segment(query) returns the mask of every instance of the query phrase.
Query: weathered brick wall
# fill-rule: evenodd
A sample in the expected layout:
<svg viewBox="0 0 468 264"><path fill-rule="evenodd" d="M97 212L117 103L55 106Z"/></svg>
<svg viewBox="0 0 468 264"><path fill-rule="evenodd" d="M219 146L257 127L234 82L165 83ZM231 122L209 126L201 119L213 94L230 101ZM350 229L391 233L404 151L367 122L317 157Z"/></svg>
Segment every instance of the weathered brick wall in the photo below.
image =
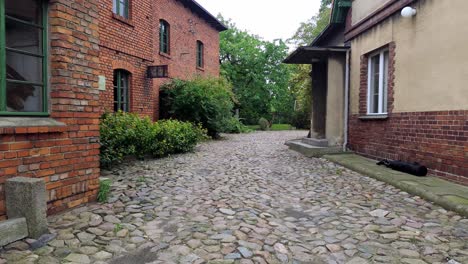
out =
<svg viewBox="0 0 468 264"><path fill-rule="evenodd" d="M353 115L350 120L349 141L349 147L358 153L374 158L385 158L412 162L416 161L428 167L432 173L452 181L468 185L468 109L459 111L446 111L399 113L394 113L386 120L360 120L358 115Z"/></svg>
<svg viewBox="0 0 468 264"><path fill-rule="evenodd" d="M146 71L148 66L153 65L154 42L153 15L153 1L147 0L132 0L129 12L129 20L113 14L112 7L113 1L100 1L99 6L99 23L101 54L100 53L101 69L101 75L105 76L106 80L106 90L101 93L101 101L104 111L113 111L114 94L113 89L113 74L115 69L123 69L131 73L130 84L130 111L143 115L153 117L156 99L155 94L157 94L153 87L152 80L146 78Z"/></svg>
<svg viewBox="0 0 468 264"><path fill-rule="evenodd" d="M396 47L393 41L389 46L388 112L388 118L381 120L365 120L358 118L367 114L367 89L368 59L366 55L361 56L359 102L359 114L351 115L349 126L349 145L350 149L362 155L377 159L383 158L413 162L418 162L428 167L431 173L452 181L468 185L468 110L452 111L410 112L394 113L395 65Z"/></svg>
<svg viewBox="0 0 468 264"><path fill-rule="evenodd" d="M131 1L130 16L128 20L117 16L112 13L112 1L101 1L99 5L101 48L101 53L100 57L102 74L106 79L106 91L101 92L101 102L103 106L103 110L112 111L114 98L113 89L113 70L118 69L123 69L131 72L130 91L130 111L156 119L159 115L159 89L162 84L173 78L190 79L196 75L219 76L219 32L200 17L176 0L135 0ZM159 19L165 19L170 25L170 55L159 54ZM146 79L147 66L168 65L169 69L169 78L157 79ZM196 68L196 40L203 41L205 50L205 61L203 69Z"/></svg>
<svg viewBox="0 0 468 264"><path fill-rule="evenodd" d="M155 55L154 60L156 65L164 64L169 66L169 77L174 78L186 79L198 74L206 76L218 76L220 67L219 60L219 32L209 24L205 20L194 13L180 2L176 0L157 0L155 3L154 17L155 17ZM166 56L159 54L159 22L160 18L166 21L170 24L170 56ZM204 55L205 61L203 69L197 69L196 64L196 43L199 39L204 45Z"/></svg>
<svg viewBox="0 0 468 264"><path fill-rule="evenodd" d="M51 111L51 118L66 124L65 126L8 127L0 128L0 219L5 219L4 189L3 184L9 177L20 176L35 177L44 179L48 193L48 212L52 213L71 208L95 199L97 193L99 172L99 146L97 142L99 135L99 115L100 109L97 77L99 73L99 41L97 0L70 1L66 0L49 0L49 26L50 50L49 59L51 71L49 83Z"/></svg>
<svg viewBox="0 0 468 264"><path fill-rule="evenodd" d="M219 32L202 18L194 13L180 2L176 0L155 0L154 16L155 26L155 42L154 65L168 65L169 79L154 79L154 87L158 89L155 107L156 116L159 117L159 87L173 78L184 79L191 79L198 75L203 76L219 76L220 67L219 58ZM162 54L159 53L159 22L161 18L170 24L170 55ZM204 65L203 69L197 68L196 63L196 44L197 40L201 41L204 45Z"/></svg>

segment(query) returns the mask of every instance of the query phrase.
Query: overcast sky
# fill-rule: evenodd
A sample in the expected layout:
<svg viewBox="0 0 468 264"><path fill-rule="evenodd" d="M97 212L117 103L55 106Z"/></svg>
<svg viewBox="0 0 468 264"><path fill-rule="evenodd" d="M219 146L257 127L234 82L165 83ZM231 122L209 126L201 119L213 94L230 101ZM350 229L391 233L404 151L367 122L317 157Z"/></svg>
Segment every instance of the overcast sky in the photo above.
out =
<svg viewBox="0 0 468 264"><path fill-rule="evenodd" d="M238 28L247 30L251 33L261 36L266 40L282 39L285 40L291 37L302 22L307 20L317 13L320 5L320 0L228 0L195 0L216 17L220 12L223 17L232 19Z"/></svg>

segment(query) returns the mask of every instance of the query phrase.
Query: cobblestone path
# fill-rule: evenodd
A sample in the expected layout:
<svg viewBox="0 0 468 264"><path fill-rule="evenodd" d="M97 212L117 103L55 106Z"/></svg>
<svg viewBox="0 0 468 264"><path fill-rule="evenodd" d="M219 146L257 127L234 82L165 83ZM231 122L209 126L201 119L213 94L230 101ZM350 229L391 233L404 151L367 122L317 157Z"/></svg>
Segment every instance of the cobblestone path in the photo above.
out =
<svg viewBox="0 0 468 264"><path fill-rule="evenodd" d="M229 135L225 140L203 143L195 153L174 156L166 159L138 162L103 172L114 181L109 204L93 204L50 218L51 232L58 235L45 246L34 250L28 247L39 242L30 240L11 244L0 256L0 263L68 263L209 263L387 263L468 263L468 220L390 186L348 170L321 159L309 159L284 147L284 141L306 135L302 130L281 132L263 132L240 135Z"/></svg>

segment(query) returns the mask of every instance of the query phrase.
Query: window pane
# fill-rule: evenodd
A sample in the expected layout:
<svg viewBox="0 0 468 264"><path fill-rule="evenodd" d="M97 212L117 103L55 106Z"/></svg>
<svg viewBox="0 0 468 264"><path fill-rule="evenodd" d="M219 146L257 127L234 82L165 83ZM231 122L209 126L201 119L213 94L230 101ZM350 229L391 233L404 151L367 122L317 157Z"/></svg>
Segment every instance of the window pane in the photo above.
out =
<svg viewBox="0 0 468 264"><path fill-rule="evenodd" d="M129 73L121 70L117 70L115 71L114 72L114 111L122 110L123 111L128 111L129 107Z"/></svg>
<svg viewBox="0 0 468 264"><path fill-rule="evenodd" d="M125 0L120 0L120 4L119 9L120 7L119 14L120 15L124 17L127 18L126 10L127 6L127 4Z"/></svg>
<svg viewBox="0 0 468 264"><path fill-rule="evenodd" d="M371 72L370 78L371 76L370 85L370 96L369 100L370 106L369 108L371 113L378 113L379 84L379 74L380 60L379 55L378 55L371 58L371 65L370 74Z"/></svg>
<svg viewBox="0 0 468 264"><path fill-rule="evenodd" d="M40 25L42 23L41 16L41 1L35 0L5 0L6 15L8 15L22 20Z"/></svg>
<svg viewBox="0 0 468 264"><path fill-rule="evenodd" d="M113 0L113 12L114 14L118 14L117 6L117 2L120 0Z"/></svg>
<svg viewBox="0 0 468 264"><path fill-rule="evenodd" d="M24 84L16 84L7 82L7 111L12 112L43 112L43 87Z"/></svg>
<svg viewBox="0 0 468 264"><path fill-rule="evenodd" d="M36 83L42 84L43 82L42 63L42 59L37 57L7 51L6 56L6 60L7 64L6 67L7 75L7 79L31 82Z"/></svg>
<svg viewBox="0 0 468 264"><path fill-rule="evenodd" d="M6 21L6 31L5 35L6 41L6 47L16 49L33 53L38 55L42 55L42 29L32 26L27 25L16 21L11 20L7 18Z"/></svg>

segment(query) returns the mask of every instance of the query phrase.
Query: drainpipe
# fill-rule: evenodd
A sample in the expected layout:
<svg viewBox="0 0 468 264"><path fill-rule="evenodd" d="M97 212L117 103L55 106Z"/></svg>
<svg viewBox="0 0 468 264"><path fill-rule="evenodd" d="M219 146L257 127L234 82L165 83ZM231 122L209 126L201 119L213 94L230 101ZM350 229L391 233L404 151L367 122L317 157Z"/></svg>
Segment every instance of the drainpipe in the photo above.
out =
<svg viewBox="0 0 468 264"><path fill-rule="evenodd" d="M346 55L346 59L345 80L345 84L344 105L344 136L343 151L346 152L347 150L348 139L348 135L349 105L349 98L350 78L350 54L351 50L347 50Z"/></svg>

